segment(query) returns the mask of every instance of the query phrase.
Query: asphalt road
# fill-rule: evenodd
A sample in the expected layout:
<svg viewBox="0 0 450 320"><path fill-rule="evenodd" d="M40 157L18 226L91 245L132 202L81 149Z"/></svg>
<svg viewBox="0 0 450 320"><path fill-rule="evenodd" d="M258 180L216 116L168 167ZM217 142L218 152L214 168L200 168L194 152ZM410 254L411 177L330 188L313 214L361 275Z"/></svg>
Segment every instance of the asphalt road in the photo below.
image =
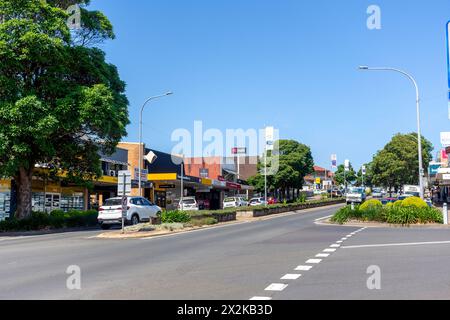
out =
<svg viewBox="0 0 450 320"><path fill-rule="evenodd" d="M314 220L333 214L337 207L329 207L255 222L230 225L188 233L157 238L130 240L102 240L94 238L98 231L15 238L0 238L0 299L166 299L175 300L198 299L247 300L251 298L290 299L450 299L450 230L420 229L363 228L317 225ZM81 290L69 290L66 286L68 266L79 266L81 271ZM370 266L379 266L381 289L368 290L367 280L371 275L366 272Z"/></svg>

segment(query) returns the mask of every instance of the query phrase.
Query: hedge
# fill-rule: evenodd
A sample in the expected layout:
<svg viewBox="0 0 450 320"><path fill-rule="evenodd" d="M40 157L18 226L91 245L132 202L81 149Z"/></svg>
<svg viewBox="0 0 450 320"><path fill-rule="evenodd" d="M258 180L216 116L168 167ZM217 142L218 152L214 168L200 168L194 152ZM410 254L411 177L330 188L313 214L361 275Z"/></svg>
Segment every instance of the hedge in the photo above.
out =
<svg viewBox="0 0 450 320"><path fill-rule="evenodd" d="M343 224L350 220L379 222L384 223L403 225L422 224L436 223L443 224L443 214L437 209L428 207L403 206L400 204L390 204L383 207L375 206L371 206L364 208L361 206L352 209L351 206L347 206L341 209L332 217L331 221L336 223Z"/></svg>
<svg viewBox="0 0 450 320"><path fill-rule="evenodd" d="M33 231L57 229L85 227L93 227L97 225L98 212L94 210L86 211L72 210L66 213L57 209L50 214L38 212L33 212L30 217L22 220L18 220L14 218L0 222L0 232L23 231Z"/></svg>

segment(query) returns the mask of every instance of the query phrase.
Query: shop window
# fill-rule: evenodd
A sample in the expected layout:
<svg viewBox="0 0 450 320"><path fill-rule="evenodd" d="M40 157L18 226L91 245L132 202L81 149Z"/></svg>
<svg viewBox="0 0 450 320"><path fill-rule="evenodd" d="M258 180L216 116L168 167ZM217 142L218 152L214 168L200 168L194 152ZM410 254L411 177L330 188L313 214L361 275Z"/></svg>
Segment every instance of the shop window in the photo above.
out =
<svg viewBox="0 0 450 320"><path fill-rule="evenodd" d="M2 221L10 217L11 198L10 193L11 192L0 192L0 221Z"/></svg>

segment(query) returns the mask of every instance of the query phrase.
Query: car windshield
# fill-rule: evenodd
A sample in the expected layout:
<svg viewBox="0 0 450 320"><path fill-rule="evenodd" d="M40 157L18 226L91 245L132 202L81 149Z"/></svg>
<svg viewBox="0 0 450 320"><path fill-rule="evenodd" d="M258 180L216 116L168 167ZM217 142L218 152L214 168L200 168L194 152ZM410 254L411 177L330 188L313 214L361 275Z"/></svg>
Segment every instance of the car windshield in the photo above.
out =
<svg viewBox="0 0 450 320"><path fill-rule="evenodd" d="M382 190L378 188L374 188L376 189L373 189L373 192L377 193L381 193L382 191Z"/></svg>
<svg viewBox="0 0 450 320"><path fill-rule="evenodd" d="M193 199L183 199L183 204L195 204L195 200Z"/></svg>
<svg viewBox="0 0 450 320"><path fill-rule="evenodd" d="M226 198L225 197L224 202L232 202L236 201L235 198Z"/></svg>
<svg viewBox="0 0 450 320"><path fill-rule="evenodd" d="M119 198L115 198L113 199L109 199L104 202L103 206L121 206L122 204L122 200Z"/></svg>
<svg viewBox="0 0 450 320"><path fill-rule="evenodd" d="M361 188L350 188L349 192L352 193L361 193L363 192Z"/></svg>

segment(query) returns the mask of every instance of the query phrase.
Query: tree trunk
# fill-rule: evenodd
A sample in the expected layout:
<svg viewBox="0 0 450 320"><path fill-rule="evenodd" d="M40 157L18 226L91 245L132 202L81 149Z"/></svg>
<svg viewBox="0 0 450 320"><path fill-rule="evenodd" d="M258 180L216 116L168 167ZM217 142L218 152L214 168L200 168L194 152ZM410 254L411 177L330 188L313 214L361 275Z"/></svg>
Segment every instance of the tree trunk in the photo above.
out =
<svg viewBox="0 0 450 320"><path fill-rule="evenodd" d="M22 220L30 216L32 211L32 176L33 170L28 170L24 168L20 168L19 173L15 178L15 182L17 187L18 194L17 195L17 209L15 215L16 219Z"/></svg>

